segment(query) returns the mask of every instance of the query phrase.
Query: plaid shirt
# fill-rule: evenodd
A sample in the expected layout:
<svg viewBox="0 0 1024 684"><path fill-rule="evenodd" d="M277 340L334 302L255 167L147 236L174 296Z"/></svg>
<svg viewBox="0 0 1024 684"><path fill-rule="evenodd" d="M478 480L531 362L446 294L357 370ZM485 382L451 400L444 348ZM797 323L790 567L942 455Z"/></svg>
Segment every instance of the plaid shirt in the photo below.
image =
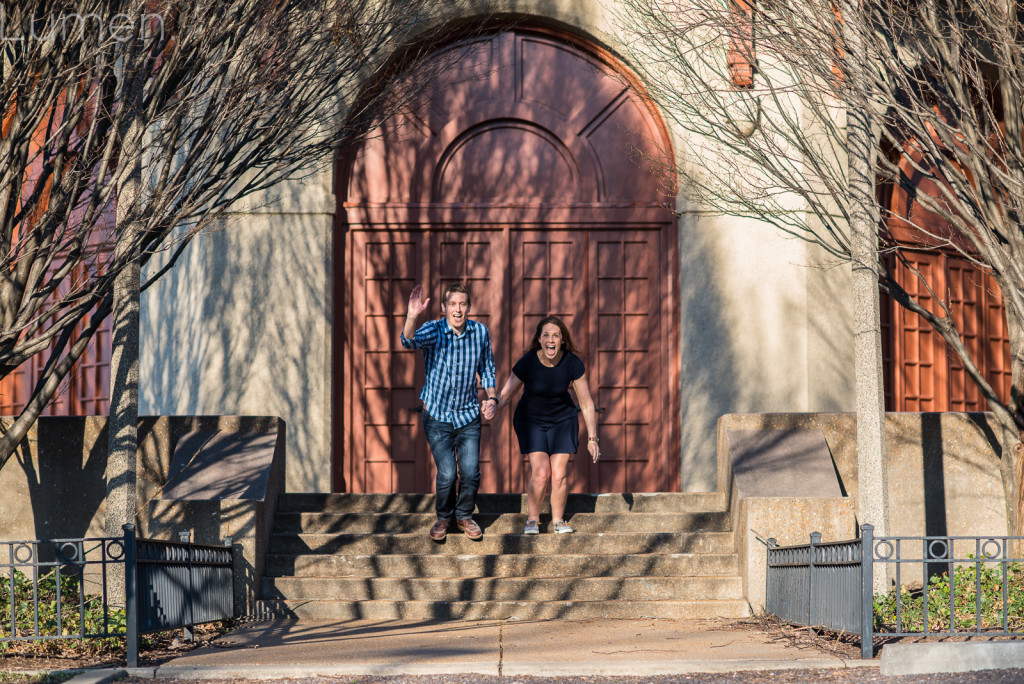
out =
<svg viewBox="0 0 1024 684"><path fill-rule="evenodd" d="M479 413L476 376L480 375L481 385L485 388L495 388L495 368L490 336L486 326L474 320L467 320L463 334L458 336L442 317L426 323L417 330L411 340L400 334L401 345L407 349L420 349L423 353L426 379L420 397L428 414L435 420L451 423L457 428L469 424Z"/></svg>

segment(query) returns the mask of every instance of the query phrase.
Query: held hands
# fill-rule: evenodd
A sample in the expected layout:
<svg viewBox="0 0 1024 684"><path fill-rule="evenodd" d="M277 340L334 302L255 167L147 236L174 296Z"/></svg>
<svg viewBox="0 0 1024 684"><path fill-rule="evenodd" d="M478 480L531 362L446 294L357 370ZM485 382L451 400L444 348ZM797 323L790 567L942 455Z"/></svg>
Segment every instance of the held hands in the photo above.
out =
<svg viewBox="0 0 1024 684"><path fill-rule="evenodd" d="M496 413L496 403L489 399L485 398L481 404L480 410L484 419L489 420L493 419Z"/></svg>
<svg viewBox="0 0 1024 684"><path fill-rule="evenodd" d="M599 443L592 440L588 440L588 450L591 456L594 463L596 463L600 456L600 452Z"/></svg>
<svg viewBox="0 0 1024 684"><path fill-rule="evenodd" d="M427 310L430 301L430 297L423 301L423 293L421 285L417 283L410 294L408 306L407 318L417 319L423 312Z"/></svg>

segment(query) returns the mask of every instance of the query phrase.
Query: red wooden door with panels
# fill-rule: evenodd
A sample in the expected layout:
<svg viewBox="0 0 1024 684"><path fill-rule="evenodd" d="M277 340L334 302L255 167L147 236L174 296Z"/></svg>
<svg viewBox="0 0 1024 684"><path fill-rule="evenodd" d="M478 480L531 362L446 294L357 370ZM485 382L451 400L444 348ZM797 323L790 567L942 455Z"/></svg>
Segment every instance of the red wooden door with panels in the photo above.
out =
<svg viewBox="0 0 1024 684"><path fill-rule="evenodd" d="M368 141L339 176L342 221L337 262L345 265L338 291L342 314L334 424L343 426L334 448L334 488L354 492L432 492L434 469L416 411L423 376L419 353L402 349L398 341L410 289L421 282L430 298L431 318L440 316L438 297L445 283L466 281L472 293L471 317L488 325L492 337L499 389L529 342L538 319L551 312L565 318L582 353L595 402L605 409L600 417L603 459L595 466L585 454L573 460L573 491L673 491L678 489L678 321L675 286L678 264L675 221L665 209L665 178L634 163L635 158L661 159L669 150L663 126L640 92L629 85L609 56L569 38L540 31L516 31L481 37L453 46L444 53L452 66L432 91L381 127L381 134ZM511 427L511 408L482 429L481 492L522 492L527 469Z"/></svg>

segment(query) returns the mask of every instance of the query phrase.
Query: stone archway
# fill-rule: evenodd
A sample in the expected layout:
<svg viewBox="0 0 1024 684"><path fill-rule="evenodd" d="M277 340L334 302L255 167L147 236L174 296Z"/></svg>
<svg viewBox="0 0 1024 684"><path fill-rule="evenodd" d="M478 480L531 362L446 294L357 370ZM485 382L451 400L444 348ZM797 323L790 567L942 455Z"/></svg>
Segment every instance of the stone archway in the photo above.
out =
<svg viewBox="0 0 1024 684"><path fill-rule="evenodd" d="M663 206L675 193L653 167L667 168L668 140L660 120L609 56L550 32L518 31L492 35L446 48L454 66L404 114L392 118L356 155L337 195L344 198L343 263L338 263L341 333L335 345L342 382L337 382L335 425L344 424L334 448L334 489L357 492L433 491L432 464L415 409L423 372L418 355L403 350L398 343L408 292L421 281L436 303L441 287L450 280L466 280L473 293L472 317L491 327L500 386L527 343L537 319L550 312L565 317L583 353L600 414L604 459L596 466L583 457L573 461L573 491L676 491L679 487L678 245L674 218ZM524 465L506 416L484 429L481 457L482 492L522 492Z"/></svg>

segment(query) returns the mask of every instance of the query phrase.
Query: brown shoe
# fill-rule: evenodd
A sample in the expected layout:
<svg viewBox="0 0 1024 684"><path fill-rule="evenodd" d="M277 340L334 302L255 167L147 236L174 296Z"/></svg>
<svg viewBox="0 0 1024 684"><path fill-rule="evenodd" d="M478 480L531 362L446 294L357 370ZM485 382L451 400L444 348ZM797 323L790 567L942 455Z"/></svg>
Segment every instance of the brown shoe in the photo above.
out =
<svg viewBox="0 0 1024 684"><path fill-rule="evenodd" d="M436 541L441 541L445 539L450 525L450 521L441 519L438 519L430 529L429 534L430 538Z"/></svg>
<svg viewBox="0 0 1024 684"><path fill-rule="evenodd" d="M472 540L477 540L482 538L483 534L482 530L479 526L473 519L469 518L470 519L461 519L457 521L458 527Z"/></svg>

